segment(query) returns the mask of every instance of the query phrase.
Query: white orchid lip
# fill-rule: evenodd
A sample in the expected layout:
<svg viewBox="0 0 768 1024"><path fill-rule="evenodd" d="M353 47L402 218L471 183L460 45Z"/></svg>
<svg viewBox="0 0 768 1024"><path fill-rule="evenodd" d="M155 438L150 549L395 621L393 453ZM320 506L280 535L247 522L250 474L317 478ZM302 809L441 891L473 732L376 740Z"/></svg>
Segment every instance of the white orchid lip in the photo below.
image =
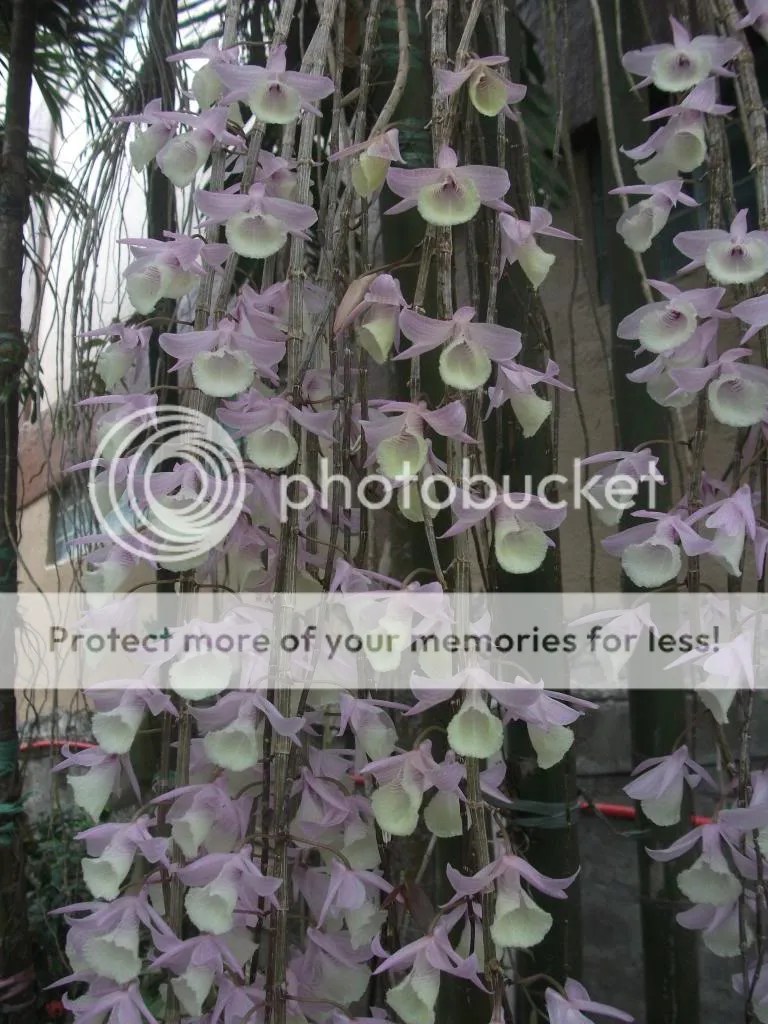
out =
<svg viewBox="0 0 768 1024"><path fill-rule="evenodd" d="M238 719L219 730L212 731L206 734L203 743L205 753L211 762L223 768L233 771L243 771L257 764L262 755L262 749L253 722L249 719Z"/></svg>
<svg viewBox="0 0 768 1024"><path fill-rule="evenodd" d="M205 651L198 653L193 653L172 663L169 670L168 684L179 696L189 700L199 700L217 695L229 686L234 670L234 660L230 654L219 651Z"/></svg>
<svg viewBox="0 0 768 1024"><path fill-rule="evenodd" d="M426 222L439 226L453 226L465 223L472 219L480 209L481 200L474 182L468 177L459 178L453 174L447 173L442 181L426 186L418 193L417 206L419 212Z"/></svg>
<svg viewBox="0 0 768 1024"><path fill-rule="evenodd" d="M237 900L237 888L232 880L219 875L205 886L190 888L185 896L185 907L192 923L201 930L217 935L224 934L232 929L234 922L233 916Z"/></svg>
<svg viewBox="0 0 768 1024"><path fill-rule="evenodd" d="M737 374L723 374L708 385L707 396L712 413L717 420L725 425L735 427L747 427L760 423L768 410L768 387L761 382L748 380Z"/></svg>
<svg viewBox="0 0 768 1024"><path fill-rule="evenodd" d="M370 318L364 317L356 331L356 337L358 342L380 366L384 364L394 345L397 323L395 314L387 316L373 314Z"/></svg>
<svg viewBox="0 0 768 1024"><path fill-rule="evenodd" d="M482 386L489 378L492 372L492 362L486 353L478 346L471 343L463 336L459 336L447 344L442 350L439 361L439 372L444 383L459 390L473 391Z"/></svg>
<svg viewBox="0 0 768 1024"><path fill-rule="evenodd" d="M112 792L113 786L113 774L111 770L96 767L81 775L75 776L70 771L67 780L72 790L75 803L84 810L97 822Z"/></svg>
<svg viewBox="0 0 768 1024"><path fill-rule="evenodd" d="M183 188L190 184L199 170L203 167L208 157L211 147L191 132L174 137L157 153L157 162L165 176L177 187Z"/></svg>
<svg viewBox="0 0 768 1024"><path fill-rule="evenodd" d="M501 888L497 899L494 920L491 927L491 936L498 946L506 948L532 948L543 940L552 926L553 918L520 888L515 892L508 892Z"/></svg>
<svg viewBox="0 0 768 1024"><path fill-rule="evenodd" d="M377 447L376 456L382 472L388 477L393 478L416 476L425 465L428 452L428 444L422 436L406 428L394 436L383 440Z"/></svg>
<svg viewBox="0 0 768 1024"><path fill-rule="evenodd" d="M538 767L545 770L561 762L574 743L574 732L566 726L555 724L544 730L529 724L528 729L529 738L536 754Z"/></svg>
<svg viewBox="0 0 768 1024"><path fill-rule="evenodd" d="M201 108L206 109L216 104L223 94L224 86L211 63L195 71L192 81L191 89L194 96Z"/></svg>
<svg viewBox="0 0 768 1024"><path fill-rule="evenodd" d="M496 73L484 66L479 66L471 75L468 88L470 101L478 112L489 117L497 116L507 104L507 90L504 80Z"/></svg>
<svg viewBox="0 0 768 1024"><path fill-rule="evenodd" d="M547 252L540 247L533 237L532 237L518 248L517 256L524 273L535 289L539 288L548 275L551 268L555 261L555 256Z"/></svg>
<svg viewBox="0 0 768 1024"><path fill-rule="evenodd" d="M528 438L535 435L550 415L552 410L552 403L531 392L530 394L520 393L511 395L510 402L514 414L521 428L523 437Z"/></svg>
<svg viewBox="0 0 768 1024"><path fill-rule="evenodd" d="M503 726L500 719L490 711L484 699L478 692L473 690L466 697L462 706L448 724L448 740L452 749L461 756L485 759L490 757L501 749L503 742Z"/></svg>
<svg viewBox="0 0 768 1024"><path fill-rule="evenodd" d="M386 992L385 999L406 1024L434 1024L435 1016L435 1006L439 992L440 980L440 972L426 964L421 970L417 963L405 978Z"/></svg>
<svg viewBox="0 0 768 1024"><path fill-rule="evenodd" d="M278 470L286 468L295 460L298 454L298 445L289 428L284 424L277 422L260 428L247 436L246 441L246 454L257 467L267 470Z"/></svg>
<svg viewBox="0 0 768 1024"><path fill-rule="evenodd" d="M253 258L266 258L278 252L287 241L288 233L284 224L276 218L266 214L242 212L233 215L226 223L225 232L227 242L238 255Z"/></svg>
<svg viewBox="0 0 768 1024"><path fill-rule="evenodd" d="M638 339L645 348L654 353L664 353L679 347L693 335L698 323L696 310L689 302L667 303L666 308L649 312L641 321L638 328Z"/></svg>
<svg viewBox="0 0 768 1024"><path fill-rule="evenodd" d="M299 116L301 105L301 98L297 90L282 82L276 81L266 81L257 84L251 90L248 96L248 103L253 113L257 119L267 124L288 124L294 121Z"/></svg>
<svg viewBox="0 0 768 1024"><path fill-rule="evenodd" d="M126 275L126 287L129 300L136 311L142 314L150 314L159 300L165 296L171 281L171 269L157 264L149 264L136 273Z"/></svg>
<svg viewBox="0 0 768 1024"><path fill-rule="evenodd" d="M494 539L494 552L499 565L507 572L514 574L523 574L533 572L544 562L549 546L545 532L538 526L512 514L497 522Z"/></svg>
<svg viewBox="0 0 768 1024"><path fill-rule="evenodd" d="M116 899L119 894L120 886L129 872L133 862L133 851L126 849L108 850L103 855L97 858L81 858L81 864L83 879L87 887L95 898L110 901Z"/></svg>
<svg viewBox="0 0 768 1024"><path fill-rule="evenodd" d="M759 238L752 238L738 241L728 240L712 242L708 248L705 257L705 266L715 280L721 284L749 284L761 278L768 270L768 245Z"/></svg>
<svg viewBox="0 0 768 1024"><path fill-rule="evenodd" d="M421 795L411 787L406 787L400 779L395 779L377 788L372 795L371 804L374 816L381 829L391 835L400 836L410 836L417 827Z"/></svg>
<svg viewBox="0 0 768 1024"><path fill-rule="evenodd" d="M137 927L123 924L117 927L113 931L100 936L92 936L86 939L83 948L84 959L90 968L98 975L114 981L119 984L124 984L137 977L141 969L141 960L138 954L139 936Z"/></svg>
<svg viewBox="0 0 768 1024"><path fill-rule="evenodd" d="M681 872L677 879L678 886L685 896L693 902L707 904L714 906L723 906L735 901L741 893L742 887L738 879L724 864L722 870L714 869L703 857L699 857L691 867Z"/></svg>
<svg viewBox="0 0 768 1024"><path fill-rule="evenodd" d="M195 385L204 393L212 397L227 398L233 397L244 391L251 385L254 375L253 361L247 353L221 349L214 352L205 352L197 355L192 364L192 374Z"/></svg>
<svg viewBox="0 0 768 1024"><path fill-rule="evenodd" d="M708 53L701 49L675 49L663 50L655 56L652 63L651 75L654 85L660 90L666 92L683 92L702 82L708 75L712 67L712 62Z"/></svg>
<svg viewBox="0 0 768 1024"><path fill-rule="evenodd" d="M464 830L461 814L460 803L458 794L447 791L438 791L426 806L424 812L424 822L427 828L431 833L439 838L448 838L462 835Z"/></svg>
<svg viewBox="0 0 768 1024"><path fill-rule="evenodd" d="M640 587L651 588L660 586L676 578L682 565L682 557L679 547L670 541L656 537L638 544L629 545L622 554L621 560L622 568L631 581Z"/></svg>
<svg viewBox="0 0 768 1024"><path fill-rule="evenodd" d="M126 706L122 705L110 711L96 712L93 717L92 724L92 730L95 738L104 751L111 754L127 754L131 747L144 715L144 706Z"/></svg>
<svg viewBox="0 0 768 1024"><path fill-rule="evenodd" d="M650 247L653 240L667 223L669 210L651 198L643 200L623 213L618 220L616 229L630 250L640 253L646 252Z"/></svg>
<svg viewBox="0 0 768 1024"><path fill-rule="evenodd" d="M677 131L657 155L662 162L670 163L679 171L690 173L702 164L707 154L706 140L703 125L693 124Z"/></svg>
<svg viewBox="0 0 768 1024"><path fill-rule="evenodd" d="M364 198L370 197L383 186L390 166L390 161L385 158L366 153L362 153L354 162L351 171L352 184L358 194Z"/></svg>
<svg viewBox="0 0 768 1024"><path fill-rule="evenodd" d="M640 800L642 811L649 820L660 826L670 826L677 823L680 819L681 814L682 784L678 787L673 788L668 792L657 798Z"/></svg>

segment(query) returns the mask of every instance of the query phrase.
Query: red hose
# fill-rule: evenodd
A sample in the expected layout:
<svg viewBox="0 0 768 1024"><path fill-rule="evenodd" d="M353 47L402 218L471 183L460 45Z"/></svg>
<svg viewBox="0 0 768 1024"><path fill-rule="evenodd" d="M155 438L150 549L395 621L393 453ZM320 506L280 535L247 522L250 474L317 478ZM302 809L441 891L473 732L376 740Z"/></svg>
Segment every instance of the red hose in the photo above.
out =
<svg viewBox="0 0 768 1024"><path fill-rule="evenodd" d="M630 805L615 804L598 802L590 804L582 800L579 804L579 809L587 813L594 810L605 817L624 820L636 820L637 816L636 809ZM43 739L35 741L22 743L19 748L22 752L41 749L59 748L66 745L79 750L95 748L97 744L86 741ZM691 817L691 823L696 826L711 823L712 819L704 816L695 815ZM355 773L352 777L356 783L360 784L364 783L364 777Z"/></svg>

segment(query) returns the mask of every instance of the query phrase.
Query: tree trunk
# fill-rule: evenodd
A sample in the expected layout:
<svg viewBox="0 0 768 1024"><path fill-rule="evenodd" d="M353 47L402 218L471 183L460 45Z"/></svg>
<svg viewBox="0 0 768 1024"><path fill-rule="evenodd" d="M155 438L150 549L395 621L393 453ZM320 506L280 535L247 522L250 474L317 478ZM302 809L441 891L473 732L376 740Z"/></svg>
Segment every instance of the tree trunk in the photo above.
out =
<svg viewBox="0 0 768 1024"><path fill-rule="evenodd" d="M0 175L0 500L3 508L0 523L0 594L14 594L17 589L17 503L19 380L26 358L26 344L21 329L21 310L24 224L29 212L27 170L30 100L35 48L35 0L14 0L6 98L6 121ZM6 659L0 693L0 1012L8 1022L29 1021L34 995L34 973L31 962L27 924L22 837L19 829L21 784L18 762L17 710L14 690L15 660L13 653L14 618L5 608L0 618L5 635Z"/></svg>

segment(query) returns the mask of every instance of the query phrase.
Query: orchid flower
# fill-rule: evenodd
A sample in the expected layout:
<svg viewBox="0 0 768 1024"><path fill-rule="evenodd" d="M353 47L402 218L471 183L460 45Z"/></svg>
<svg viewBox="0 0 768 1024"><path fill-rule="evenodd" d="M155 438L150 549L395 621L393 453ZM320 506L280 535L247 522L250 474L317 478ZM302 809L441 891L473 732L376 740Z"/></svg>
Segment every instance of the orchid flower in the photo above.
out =
<svg viewBox="0 0 768 1024"><path fill-rule="evenodd" d="M742 915L739 900L734 900L732 903L718 906L707 904L697 904L685 911L678 913L675 919L684 928L701 932L702 940L706 948L719 957L737 957L744 947L748 948L754 943L754 932L747 915ZM742 926L744 943L742 944Z"/></svg>
<svg viewBox="0 0 768 1024"><path fill-rule="evenodd" d="M665 354L675 350L690 340L699 325L699 321L712 317L724 318L730 315L717 308L725 293L725 288L700 288L685 292L669 283L650 279L649 284L664 297L665 301L653 302L642 306L626 317L619 324L616 330L618 338L638 340L643 348L656 354Z"/></svg>
<svg viewBox="0 0 768 1024"><path fill-rule="evenodd" d="M651 45L639 50L630 51L623 56L622 63L626 70L643 78L635 88L640 88L652 84L661 91L675 93L687 90L699 84L711 74L732 77L732 72L726 70L724 65L734 58L742 48L740 41L728 37L705 35L691 37L687 29L674 17L670 17L673 39L672 43Z"/></svg>
<svg viewBox="0 0 768 1024"><path fill-rule="evenodd" d="M682 560L680 547L691 557L709 552L711 545L709 541L699 536L688 522L685 512L658 513L654 512L634 512L633 516L653 520L648 523L632 527L602 541L603 548L610 554L620 556L623 571L636 586L647 588L658 587L676 578L681 568Z"/></svg>
<svg viewBox="0 0 768 1024"><path fill-rule="evenodd" d="M171 369L177 371L191 366L194 383L203 393L214 397L231 398L244 391L252 384L255 373L273 383L278 383L276 368L285 355L286 346L284 333L274 326L257 337L246 324L224 316L213 329L180 333L162 333L159 338L160 347L177 360Z"/></svg>
<svg viewBox="0 0 768 1024"><path fill-rule="evenodd" d="M434 761L431 752L431 743L427 740L414 750L403 754L398 754L370 763L362 769L362 774L370 774L376 778L378 785L371 798L371 805L375 818L381 829L390 835L403 836L411 835L417 827L419 811L424 793L435 786L441 791L456 792L459 784L465 775L465 767L448 757L441 765Z"/></svg>
<svg viewBox="0 0 768 1024"><path fill-rule="evenodd" d="M668 756L645 759L632 770L633 781L623 788L631 799L640 801L643 812L648 819L658 826L670 826L679 822L685 783L692 789L704 781L714 790L718 789L709 773L689 756L687 746L683 745Z"/></svg>
<svg viewBox="0 0 768 1024"><path fill-rule="evenodd" d="M330 868L309 868L306 874L321 882L323 900L316 916L318 927L322 927L328 918L363 908L370 896L369 889L389 894L394 887L375 872L348 867L338 859L333 859Z"/></svg>
<svg viewBox="0 0 768 1024"><path fill-rule="evenodd" d="M694 199L683 192L684 182L678 179L649 184L617 187L609 191L609 195L638 195L649 196L621 214L616 226L617 233L620 234L628 248L634 252L643 253L649 249L653 240L666 225L671 212L679 203L688 207L696 207L700 204Z"/></svg>
<svg viewBox="0 0 768 1024"><path fill-rule="evenodd" d="M282 716L268 699L257 692L242 693L231 692L226 694L212 707L195 707L193 713L200 729L205 733L204 748L211 762L231 771L242 771L256 765L262 756L264 719L268 720L274 732L299 744L298 733L307 725L304 718Z"/></svg>
<svg viewBox="0 0 768 1024"><path fill-rule="evenodd" d="M96 370L107 390L114 388L128 373L129 369L134 368L134 377L138 377L140 365L140 357L145 359L152 331L151 327L136 328L116 322L107 326L82 333L81 338L112 337L119 339L107 346L99 354L96 365Z"/></svg>
<svg viewBox="0 0 768 1024"><path fill-rule="evenodd" d="M289 124L297 119L302 109L318 115L317 103L334 92L334 83L330 78L286 70L286 46L281 44L272 48L265 67L254 66L222 65L217 69L217 73L229 91L225 98L227 102L245 100L257 120L265 124Z"/></svg>
<svg viewBox="0 0 768 1024"><path fill-rule="evenodd" d="M316 1003L324 998L331 1003L350 1004L363 997L369 983L371 971L366 962L370 957L370 951L365 948L355 950L345 933L329 934L312 927L306 930L307 944L300 966L298 998L304 993Z"/></svg>
<svg viewBox="0 0 768 1024"><path fill-rule="evenodd" d="M595 1014L630 1024L635 1020L631 1015L614 1007L591 1000L587 991L580 983L572 979L566 979L563 995L552 988L547 988L545 992L545 1002L550 1024L594 1024L583 1013Z"/></svg>
<svg viewBox="0 0 768 1024"><path fill-rule="evenodd" d="M167 56L166 60L171 63L203 58L208 62L196 71L193 77L191 86L192 94L202 109L206 109L215 105L221 100L224 90L223 82L217 72L218 66L237 64L239 46L221 47L221 40L208 40L200 47L174 53Z"/></svg>
<svg viewBox="0 0 768 1024"><path fill-rule="evenodd" d="M161 938L157 944L160 954L150 965L153 970L171 970L175 976L171 978L170 985L185 1013L197 1018L202 1012L202 1006L215 980L217 986L226 976L225 971L229 970L237 977L243 977L242 965L234 955L226 940L228 935L212 935L204 933L185 940Z"/></svg>
<svg viewBox="0 0 768 1024"><path fill-rule="evenodd" d="M295 201L298 190L298 182L296 170L296 161L287 159L274 155L266 150L261 150L258 157L258 162L254 178L255 182L263 184L267 196L288 201Z"/></svg>
<svg viewBox="0 0 768 1024"><path fill-rule="evenodd" d="M208 853L229 852L238 841L242 841L247 833L248 819L253 801L251 796L245 794L235 800L228 796L226 778L222 775L211 783L181 787L170 791L155 799L154 803L171 803L166 815L166 820L171 823L171 837L187 858L197 857L202 844Z"/></svg>
<svg viewBox="0 0 768 1024"><path fill-rule="evenodd" d="M341 693L338 698L339 712L339 736L349 727L355 737L356 745L371 760L377 760L389 756L396 745L397 733L391 718L385 709L390 708L405 710L407 706L396 702L358 698L346 693Z"/></svg>
<svg viewBox="0 0 768 1024"><path fill-rule="evenodd" d="M262 874L251 856L251 846L245 845L236 853L208 854L187 865L176 868L175 873L183 884L190 887L185 895L185 908L192 923L202 931L221 936L233 929L235 908L255 913L263 899L271 907L277 907L276 893L283 883L281 879Z"/></svg>
<svg viewBox="0 0 768 1024"><path fill-rule="evenodd" d="M636 495L614 494L614 487L618 484L628 484L632 481L638 482L652 478L657 482L664 483L663 478L657 468L659 458L651 454L649 447L638 451L626 452L618 451L601 453L581 460L582 465L603 465L602 469L589 480L585 488L595 497L597 504L594 510L598 518L607 525L614 526L618 524L624 512L634 506ZM609 494L613 500L608 500Z"/></svg>
<svg viewBox="0 0 768 1024"><path fill-rule="evenodd" d="M681 104L648 116L644 120L651 121L665 117L669 118L667 124L658 129L642 144L623 152L633 160L647 161L636 167L637 174L645 183L660 182L677 177L679 172L691 172L703 162L707 154L705 125L706 115L713 116L725 115L733 110L732 106L717 103L715 79L707 79L688 94Z"/></svg>
<svg viewBox="0 0 768 1024"><path fill-rule="evenodd" d="M430 450L430 443L423 436L424 424L443 436L469 443L475 443L473 438L465 433L466 412L462 403L456 400L435 411L429 411L425 402L416 403L393 401L385 401L378 405L378 413L395 413L396 415L375 420L370 419L361 423L371 451L367 464L377 460L383 473L393 479L412 477L418 475L426 463Z"/></svg>
<svg viewBox="0 0 768 1024"><path fill-rule="evenodd" d="M139 1024L143 1021L147 1024L160 1024L144 1003L138 983L134 982L124 987L115 988L114 983L104 982L102 984L92 983L86 993L75 998L71 998L66 995L62 996L62 1003L65 1009L75 1015L74 1019L80 1024Z"/></svg>
<svg viewBox="0 0 768 1024"><path fill-rule="evenodd" d="M731 849L727 827L717 822L696 827L664 849L646 849L647 854L655 861L667 862L679 857L701 843L701 853L691 867L684 870L677 877L677 884L682 893L694 903L716 906L726 906L738 899L742 891L742 884L729 867L723 848Z"/></svg>
<svg viewBox="0 0 768 1024"><path fill-rule="evenodd" d="M483 204L495 209L509 209L501 202L510 187L509 176L503 168L480 165L459 166L456 152L448 146L442 146L438 154L436 168L399 169L390 168L386 179L390 189L402 200L385 211L388 215L401 213L416 207L425 222L440 226L450 226L465 223L472 219Z"/></svg>
<svg viewBox="0 0 768 1024"><path fill-rule="evenodd" d="M439 95L447 97L454 95L467 81L470 101L477 111L484 116L494 117L503 112L508 118L517 119L517 114L511 109L511 105L518 103L526 96L527 86L508 81L492 68L508 63L509 58L501 55L472 58L459 70L436 69L436 77Z"/></svg>
<svg viewBox="0 0 768 1024"><path fill-rule="evenodd" d="M745 5L748 13L736 24L735 28L740 29L751 27L763 37L768 42L768 0L745 0Z"/></svg>
<svg viewBox="0 0 768 1024"><path fill-rule="evenodd" d="M393 347L398 350L400 337L399 312L406 304L397 280L389 274L366 275L356 280L347 291L338 307L334 323L334 336L355 323L355 337L359 344L378 364L383 365L387 360Z"/></svg>
<svg viewBox="0 0 768 1024"><path fill-rule="evenodd" d="M168 696L161 691L151 670L143 678L114 681L123 684L123 689L113 689L113 682L107 690L104 683L87 689L89 699L95 710L92 720L92 731L102 749L109 754L128 754L148 708L154 715L165 711L174 716L177 712Z"/></svg>
<svg viewBox="0 0 768 1024"><path fill-rule="evenodd" d="M555 261L555 257L541 249L533 236L540 235L575 241L580 240L568 232L552 227L552 217L548 210L531 205L528 220L521 219L509 213L500 213L502 268L507 262L513 264L519 261L522 271L536 290L547 277L552 265Z"/></svg>
<svg viewBox="0 0 768 1024"><path fill-rule="evenodd" d="M570 386L559 380L559 365L549 359L543 372L512 362L498 365L497 384L488 388L489 402L488 414L508 401L524 437L533 437L551 414L552 403L536 393L535 386L544 384L568 391L573 390Z"/></svg>
<svg viewBox="0 0 768 1024"><path fill-rule="evenodd" d="M470 495L460 487L452 505L455 518L453 524L441 537L446 538L464 533L492 513L494 522L494 554L500 566L508 573L523 574L535 571L543 562L549 548L555 544L546 534L559 528L566 517L566 510L563 506L552 508L531 494L521 493L501 492L489 500L472 500Z"/></svg>
<svg viewBox="0 0 768 1024"><path fill-rule="evenodd" d="M441 972L472 982L479 989L486 991L478 976L479 966L475 953L464 960L454 949L448 937L447 926L443 923L436 926L431 933L409 943L389 956L377 940L373 940L373 950L376 956L386 957L374 972L375 976L387 971L411 968L405 978L387 991L385 999L406 1024L433 1024L435 1017L435 1006L439 992Z"/></svg>
<svg viewBox="0 0 768 1024"><path fill-rule="evenodd" d="M748 210L742 208L731 223L729 231L718 229L709 229L679 233L673 240L674 246L691 260L680 272L687 272L704 265L714 280L723 285L752 283L768 272L768 232L760 230L747 231Z"/></svg>
<svg viewBox="0 0 768 1024"><path fill-rule="evenodd" d="M448 321L435 320L405 308L400 315L400 329L413 344L407 351L396 356L395 360L412 359L443 345L439 361L439 372L444 383L459 390L472 391L483 385L492 373L492 362L507 362L518 354L522 346L521 334L517 331L493 324L473 323L476 313L475 307L465 306L458 309Z"/></svg>
<svg viewBox="0 0 768 1024"><path fill-rule="evenodd" d="M72 790L74 802L89 814L94 821L98 820L113 792L117 791L123 772L139 800L140 789L129 758L125 755L113 755L96 748L73 752L66 745L62 749L63 760L53 767L54 772L68 770L67 782ZM85 773L74 775L69 769L73 767L81 767L86 769Z"/></svg>
<svg viewBox="0 0 768 1024"><path fill-rule="evenodd" d="M739 341L742 346L761 330L768 326L768 296L762 295L754 298L747 299L734 305L731 310L731 314L747 325L748 329Z"/></svg>
<svg viewBox="0 0 768 1024"><path fill-rule="evenodd" d="M166 240L135 238L120 239L120 244L128 244L135 259L124 272L129 300L138 313L149 314L161 298L177 299L188 293L193 287L198 277L204 273L203 263L211 267L219 266L231 252L229 246L219 243L205 243L200 239L165 231Z"/></svg>
<svg viewBox="0 0 768 1024"><path fill-rule="evenodd" d="M761 422L768 412L768 372L765 368L740 361L751 355L750 349L736 348L725 352L717 359L702 368L686 367L672 371L671 376L683 391L696 392L706 385L708 402L715 419L727 426L740 427L753 426Z"/></svg>
<svg viewBox="0 0 768 1024"><path fill-rule="evenodd" d="M269 470L281 470L292 464L298 454L298 445L291 429L291 420L317 436L332 439L333 424L336 415L334 410L316 412L298 408L286 399L276 396L265 397L252 389L234 401L223 403L217 414L222 423L236 431L236 436L245 437L246 454L258 468Z"/></svg>
<svg viewBox="0 0 768 1024"><path fill-rule="evenodd" d="M399 148L399 130L390 129L379 135L373 136L363 143L355 144L339 150L330 156L329 161L333 162L355 156L351 174L352 184L357 194L364 198L374 198L383 186L392 162L404 163Z"/></svg>
<svg viewBox="0 0 768 1024"><path fill-rule="evenodd" d="M523 882L552 898L567 899L566 890L575 880L576 874L567 878L551 878L540 873L521 857L508 852L472 876L466 877L449 865L446 870L447 877L457 896L463 899L487 891L495 884L497 894L494 919L491 925L491 935L496 945L506 948L530 948L542 941L552 926L552 916L540 908L522 886Z"/></svg>
<svg viewBox="0 0 768 1024"><path fill-rule="evenodd" d="M216 106L199 115L189 114L176 114L177 121L191 129L183 133L174 136L156 153L156 163L166 177L177 187L184 188L192 182L196 174L206 163L216 142L240 152L246 150L243 139L227 130L229 115L227 107Z"/></svg>
<svg viewBox="0 0 768 1024"><path fill-rule="evenodd" d="M744 484L733 494L714 503L706 508L708 514L704 522L704 526L714 531L710 553L715 558L726 568L730 575L741 577L741 564L746 536L754 543L756 536L757 524L755 515L753 494L748 484Z"/></svg>
<svg viewBox="0 0 768 1024"><path fill-rule="evenodd" d="M233 251L242 256L263 259L278 252L286 242L289 235L305 239L309 237L306 232L317 220L317 215L313 208L307 205L268 196L265 185L257 182L244 194L235 192L237 185L225 192L199 191L195 193L195 201L198 207L207 217L202 226L206 226L224 223L226 239Z"/></svg>
<svg viewBox="0 0 768 1024"><path fill-rule="evenodd" d="M628 380L645 384L649 396L660 405L671 408L682 408L693 402L701 385L697 381L692 390L687 390L680 381L678 371L690 369L699 370L716 359L716 344L719 320L711 319L702 323L694 332L688 340L669 352L661 354L653 360L627 375Z"/></svg>
<svg viewBox="0 0 768 1024"><path fill-rule="evenodd" d="M167 851L168 839L152 837L148 827L154 823L147 815L143 815L131 822L98 825L75 835L76 840L85 842L88 857L81 859L84 882L94 897L109 901L115 900L119 894L120 887L131 868L137 850L150 863L161 863L168 867Z"/></svg>
<svg viewBox="0 0 768 1024"><path fill-rule="evenodd" d="M134 169L139 173L149 164L172 137L178 122L175 112L162 111L162 99L156 98L147 103L141 114L116 116L112 119L119 123L147 124L149 126L143 131L137 130L134 140L128 147Z"/></svg>

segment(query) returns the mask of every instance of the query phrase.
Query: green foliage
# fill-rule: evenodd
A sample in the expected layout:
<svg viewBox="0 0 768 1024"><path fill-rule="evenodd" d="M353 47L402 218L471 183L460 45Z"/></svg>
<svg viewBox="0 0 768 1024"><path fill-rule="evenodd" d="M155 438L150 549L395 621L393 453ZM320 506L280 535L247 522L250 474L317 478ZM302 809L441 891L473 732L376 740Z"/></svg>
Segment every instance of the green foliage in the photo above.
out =
<svg viewBox="0 0 768 1024"><path fill-rule="evenodd" d="M82 844L74 840L75 835L93 824L81 811L58 809L51 816L28 823L25 836L25 854L27 861L27 903L30 934L39 986L41 989L71 972L64 950L67 929L62 917L49 915L52 908L90 899L90 895L83 882L80 864L84 851Z"/></svg>

